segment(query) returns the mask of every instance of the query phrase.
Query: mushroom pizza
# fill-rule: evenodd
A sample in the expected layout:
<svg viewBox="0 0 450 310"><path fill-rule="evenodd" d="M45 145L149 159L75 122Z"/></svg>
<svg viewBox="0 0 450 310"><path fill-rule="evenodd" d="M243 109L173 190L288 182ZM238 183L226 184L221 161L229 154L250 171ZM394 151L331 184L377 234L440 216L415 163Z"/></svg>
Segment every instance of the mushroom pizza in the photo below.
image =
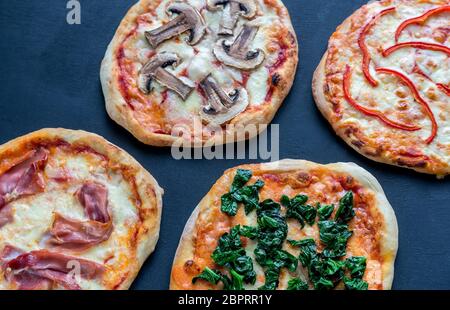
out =
<svg viewBox="0 0 450 310"><path fill-rule="evenodd" d="M162 205L162 190L152 176L128 154L99 136L87 132L62 129L44 129L16 139L0 146L0 289L128 289L145 260L153 251L158 239Z"/></svg>
<svg viewBox="0 0 450 310"><path fill-rule="evenodd" d="M101 69L101 77L107 110L111 118L131 132L139 140L149 145L166 146L172 145L180 136L189 143L198 142L202 144L212 140L215 144L221 144L248 125L254 126L257 130L243 135L239 139L250 138L265 128L272 119L292 86L298 60L297 40L286 8L280 0L191 0L185 1L163 0L140 0L125 16L107 50Z"/></svg>

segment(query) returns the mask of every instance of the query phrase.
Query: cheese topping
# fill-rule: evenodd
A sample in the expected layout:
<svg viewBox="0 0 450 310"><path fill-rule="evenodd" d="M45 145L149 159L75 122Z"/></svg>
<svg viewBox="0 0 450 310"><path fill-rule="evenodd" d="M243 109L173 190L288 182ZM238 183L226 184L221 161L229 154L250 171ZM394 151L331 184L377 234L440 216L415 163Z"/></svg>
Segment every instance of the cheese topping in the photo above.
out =
<svg viewBox="0 0 450 310"><path fill-rule="evenodd" d="M256 17L251 20L252 24L260 27L251 45L252 49L260 49L264 51L266 57L262 65L248 72L243 71L224 65L217 60L212 51L215 44L221 37L217 34L222 16L222 10L207 10L206 0L189 0L189 4L198 10L203 17L208 28L202 39L194 45L187 44L188 32L161 43L154 49L150 46L145 37L145 32L156 29L175 17L167 15L166 10L175 1L171 0L162 0L157 5L151 4L154 8L138 17L135 32L129 34L123 42L119 50L117 63L121 69L119 79L125 81L121 91L123 96L133 111L134 116L145 129L159 134L170 134L173 127L180 124L192 126L195 118L201 123L199 112L206 103L206 98L199 88L199 83L211 73L223 89L245 88L248 93L249 109L258 108L272 100L266 95L270 92L271 79L274 72L270 72L271 66L277 63L280 54L282 53L276 33L283 29L292 29L288 22L286 8L280 9L279 2L256 0L258 9ZM192 83L196 86L189 96L184 100L174 92L168 89L157 82L152 82L152 90L149 95L140 94L136 84L137 77L144 64L148 62L151 57L162 52L176 53L181 58L181 63L174 68L170 67L164 68L181 80ZM234 31L234 37L238 34L243 25L250 20L239 18ZM204 131L203 135L209 135L208 131Z"/></svg>
<svg viewBox="0 0 450 310"><path fill-rule="evenodd" d="M103 278L89 280L81 278L78 283L82 289L112 289L122 277L126 277L128 268L136 264L136 247L132 243L132 236L138 228L140 223L138 207L134 204L135 199L131 185L124 177L120 170L111 169L104 157L88 151L84 152L74 152L68 147L52 147L43 174L45 185L44 191L30 196L25 196L11 202L8 206L12 209L13 217L12 221L0 228L0 250L9 245L26 252L48 248L49 231L54 221L55 212L68 219L79 221L87 221L88 219L80 202L77 198L76 193L86 181L101 184L107 188L108 196L108 210L113 222L113 230L111 236L105 241L79 253L73 253L74 256L95 262L106 267L106 271ZM0 270L0 289L6 289L10 287L10 283L4 279Z"/></svg>
<svg viewBox="0 0 450 310"><path fill-rule="evenodd" d="M407 47L400 48L389 55L383 53L387 48L406 42L419 42L436 44L450 48L449 26L449 11L433 15L423 24L413 24L403 29L396 43L395 36L397 28L406 20L420 16L433 9L450 4L450 1L413 1L394 0L373 2L363 8L351 18L353 22L348 26L340 26L330 41L326 70L327 81L326 94L335 107L334 126L344 133L346 128L359 128L358 133L346 133L352 140L352 144L371 156L375 157L388 158L398 164L419 168L426 168L437 174L447 174L450 161L450 99L444 88L450 86L450 55L444 52L425 48ZM378 118L365 114L352 106L343 96L342 87L342 76L346 65L350 65L351 75L351 95L356 102L366 108L377 111L388 118L406 126L416 126L420 130L410 131L394 128L385 124ZM369 72L378 85L373 87L362 72L362 51L357 41L365 25L382 11L393 7L393 11L383 15L375 22L366 36L365 41L370 57ZM407 77L417 89L420 96L429 107L436 121L437 133L432 137L433 127L432 119L408 85L397 76L380 72L379 68L387 68ZM397 156L405 156L409 158L396 159Z"/></svg>

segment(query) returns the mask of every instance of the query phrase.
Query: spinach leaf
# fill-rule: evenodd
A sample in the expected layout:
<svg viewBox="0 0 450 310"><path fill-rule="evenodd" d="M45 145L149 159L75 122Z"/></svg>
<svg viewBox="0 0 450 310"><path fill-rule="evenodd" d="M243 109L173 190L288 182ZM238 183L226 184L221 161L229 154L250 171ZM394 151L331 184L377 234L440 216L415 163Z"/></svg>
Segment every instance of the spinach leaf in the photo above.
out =
<svg viewBox="0 0 450 310"><path fill-rule="evenodd" d="M296 257L282 249L283 244L286 239L288 229L286 220L281 214L281 205L269 199L260 203L257 211L258 235L257 239L258 243L254 252L256 261L265 269L265 284L259 289L268 290L275 290L278 286L280 270L284 267L294 272L297 268L298 262Z"/></svg>
<svg viewBox="0 0 450 310"><path fill-rule="evenodd" d="M238 169L234 178L231 188L231 192L235 192L236 191L242 187L251 179L252 175L252 171L248 170L240 169Z"/></svg>
<svg viewBox="0 0 450 310"><path fill-rule="evenodd" d="M256 239L258 235L258 228L256 227L244 226L240 227L239 225L240 233L240 235L244 237L248 238L252 240Z"/></svg>
<svg viewBox="0 0 450 310"><path fill-rule="evenodd" d="M318 223L319 229L320 239L322 243L326 246L323 252L323 256L332 258L341 257L346 255L346 248L348 239L352 236L352 232L348 230L348 226L344 224L339 224L334 221L321 221Z"/></svg>
<svg viewBox="0 0 450 310"><path fill-rule="evenodd" d="M335 215L335 220L340 223L347 223L355 216L355 212L353 209L353 194L350 190L350 192L348 192L341 198L339 203L339 207Z"/></svg>
<svg viewBox="0 0 450 310"><path fill-rule="evenodd" d="M224 194L221 198L221 211L231 216L235 216L237 213L238 205L236 201L233 198L231 193L226 193L228 194Z"/></svg>
<svg viewBox="0 0 450 310"><path fill-rule="evenodd" d="M220 272L220 271L213 270L207 267L206 267L201 274L200 274L192 279L192 283L195 284L198 279L201 279L209 282L212 284L216 284L222 279L222 275Z"/></svg>
<svg viewBox="0 0 450 310"><path fill-rule="evenodd" d="M240 273L243 277L246 283L254 283L256 280L256 274L253 268L253 263L250 257L246 255L245 249L243 247L240 237L240 226L236 226L231 229L230 233L226 233L221 236L218 242L218 245L211 256L217 265L229 268L230 270L234 270Z"/></svg>
<svg viewBox="0 0 450 310"><path fill-rule="evenodd" d="M249 186L245 186L233 192L232 191L232 195L233 199L237 202L243 203L245 208L245 212L247 215L257 208L259 203L259 191L264 185L264 181L258 180L253 185Z"/></svg>
<svg viewBox="0 0 450 310"><path fill-rule="evenodd" d="M243 290L243 281L244 277L234 270L232 268L230 271L231 278L217 270L212 270L206 266L202 273L192 279L192 283L196 283L197 280L201 279L207 281L212 284L216 285L217 283L222 282L224 286L224 290Z"/></svg>
<svg viewBox="0 0 450 310"><path fill-rule="evenodd" d="M317 255L312 259L308 269L309 277L315 288L319 290L328 289L334 288L344 275L344 271L343 269L344 263L333 259L327 258L322 255Z"/></svg>
<svg viewBox="0 0 450 310"><path fill-rule="evenodd" d="M321 277L316 281L314 283L314 288L317 290L329 290L334 288L334 283L330 280L326 279L322 277Z"/></svg>
<svg viewBox="0 0 450 310"><path fill-rule="evenodd" d="M269 266L265 271L265 284L259 288L257 289L260 290L276 290L276 287L277 289L279 283L279 279L280 269L277 268L273 266Z"/></svg>
<svg viewBox="0 0 450 310"><path fill-rule="evenodd" d="M361 279L357 278L349 279L346 277L344 277L343 281L347 290L367 290L368 288L368 283Z"/></svg>
<svg viewBox="0 0 450 310"><path fill-rule="evenodd" d="M232 287L228 287L224 289L228 290L243 290L243 284L244 276L241 275L234 270L232 268L230 272L232 280L231 283L232 283Z"/></svg>
<svg viewBox="0 0 450 310"><path fill-rule="evenodd" d="M352 278L357 278L361 279L363 276L366 269L366 258L361 256L352 256L354 257L347 258L345 263L346 267L349 271Z"/></svg>
<svg viewBox="0 0 450 310"><path fill-rule="evenodd" d="M229 193L224 194L221 198L221 211L231 216L236 216L238 208L238 203L243 203L244 205L246 214L248 214L254 210L258 207L259 199L259 190L264 186L264 182L260 180L256 181L255 184L248 186L244 186L250 179L253 173L249 170L238 169L235 176Z"/></svg>
<svg viewBox="0 0 450 310"><path fill-rule="evenodd" d="M308 290L308 284L300 279L298 278L292 278L292 279L288 281L288 285L287 290Z"/></svg>
<svg viewBox="0 0 450 310"><path fill-rule="evenodd" d="M317 212L319 217L319 221L321 221L328 220L334 210L334 205L320 205L319 203L317 210Z"/></svg>
<svg viewBox="0 0 450 310"><path fill-rule="evenodd" d="M235 260L233 265L236 271L237 272L242 275L245 282L254 284L256 279L256 273L253 269L253 264L252 260L249 256L245 255L246 256L241 256L239 257Z"/></svg>
<svg viewBox="0 0 450 310"><path fill-rule="evenodd" d="M288 240L288 241L291 245L300 247L300 250L299 259L303 266L305 267L309 266L311 262L317 255L317 248L314 239L310 238L306 239L299 241L292 240Z"/></svg>
<svg viewBox="0 0 450 310"><path fill-rule="evenodd" d="M317 214L317 210L313 207L309 205L305 205L309 198L305 195L298 195L291 199L285 195L283 195L280 200L283 205L287 208L286 215L287 218L293 218L299 221L303 229L306 221L309 225L313 225Z"/></svg>

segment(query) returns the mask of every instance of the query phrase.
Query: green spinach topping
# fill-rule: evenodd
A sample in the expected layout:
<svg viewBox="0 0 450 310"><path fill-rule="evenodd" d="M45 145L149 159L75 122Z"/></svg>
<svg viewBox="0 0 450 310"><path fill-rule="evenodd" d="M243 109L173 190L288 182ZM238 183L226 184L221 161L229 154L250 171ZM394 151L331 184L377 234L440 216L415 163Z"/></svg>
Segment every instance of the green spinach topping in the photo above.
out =
<svg viewBox="0 0 450 310"><path fill-rule="evenodd" d="M348 192L340 199L339 208L336 213L333 220L324 220L318 221L320 239L321 243L325 246L322 252L318 254L316 244L314 239L306 239L299 241L289 240L290 244L294 246L300 247L300 252L299 259L302 264L308 271L309 278L315 289L332 289L341 281L343 281L347 289L367 289L368 284L362 280L366 267L366 257L351 257L345 260L340 259L346 255L347 240L351 237L352 233L348 228L347 224L355 215L353 208L353 196L352 192ZM351 275L349 279L346 275L346 271Z"/></svg>
<svg viewBox="0 0 450 310"><path fill-rule="evenodd" d="M327 220L330 217L334 210L334 205L322 205L318 204L317 208L317 212L319 217L319 221Z"/></svg>
<svg viewBox="0 0 450 310"><path fill-rule="evenodd" d="M241 236L258 242L254 251L255 261L265 269L265 284L259 289L268 290L275 290L278 286L281 269L285 268L294 273L298 266L298 260L308 271L309 280L316 289L334 289L342 280L347 290L364 290L368 288L368 283L362 280L366 267L366 257L352 257L345 259L347 243L352 234L348 227L348 223L355 215L353 208L353 192L347 192L340 200L334 218L330 219L335 208L334 205L322 205L318 202L315 207L308 204L308 195L298 195L293 198L283 195L280 200L280 204L270 199L259 202L259 191L265 184L260 179L252 185L246 185L252 177L252 172L248 170L238 169L229 192L221 197L221 211L233 217L237 214L239 204L243 204L247 215L256 209L257 221L257 227L243 226L237 225L219 238L218 245L211 256L216 265L227 268L229 276L224 274L220 271L205 268L202 273L192 279L193 283L200 279L216 284L222 282L225 290L242 290L244 283L254 284L256 280L256 275L251 257L247 255L241 240ZM286 220L290 218L297 220L302 228L307 224L311 226L315 224L317 216L320 240L323 246L323 252L318 252L315 240L311 238L300 240L287 240L292 245L301 249L298 258L282 249L288 233L288 226ZM308 290L308 284L298 278L292 278L288 283L288 290ZM281 204L286 209L285 216L282 215Z"/></svg>
<svg viewBox="0 0 450 310"><path fill-rule="evenodd" d="M317 209L309 205L305 205L309 198L305 195L298 195L290 200L285 194L281 198L282 205L286 207L286 217L296 219L300 222L302 229L305 225L305 222L311 226L314 224L317 213Z"/></svg>
<svg viewBox="0 0 450 310"><path fill-rule="evenodd" d="M289 280L287 290L308 290L308 284L300 279L296 278L292 278L294 279Z"/></svg>
<svg viewBox="0 0 450 310"><path fill-rule="evenodd" d="M245 186L252 176L252 172L248 170L238 169L233 181L230 192L225 194L221 197L221 211L231 216L236 216L238 208L238 203L242 203L245 208L245 212L247 215L258 207L259 199L259 189L264 186L264 181L259 180L254 184L249 186Z"/></svg>
<svg viewBox="0 0 450 310"><path fill-rule="evenodd" d="M222 282L224 286L224 290L243 290L243 277L235 271L233 270L230 271L231 278L226 275L222 274L219 270L213 270L207 267L206 267L201 274L193 278L192 282L195 283L199 279L207 281L213 284L217 284L220 282Z"/></svg>
<svg viewBox="0 0 450 310"><path fill-rule="evenodd" d="M218 245L212 254L212 258L217 265L228 268L230 271L234 271L240 275L246 283L254 284L256 279L256 274L253 268L253 263L251 258L247 256L240 237L241 227L238 225L231 229L230 233L226 233L221 236L218 242Z"/></svg>
<svg viewBox="0 0 450 310"><path fill-rule="evenodd" d="M282 249L283 244L287 237L288 227L285 219L281 214L281 208L279 204L269 199L260 203L257 212L258 232L257 246L254 252L256 261L263 267L265 267L265 284L259 289L268 290L275 290L278 285L278 281L281 270L284 266L293 272L297 269L298 262L296 257Z"/></svg>

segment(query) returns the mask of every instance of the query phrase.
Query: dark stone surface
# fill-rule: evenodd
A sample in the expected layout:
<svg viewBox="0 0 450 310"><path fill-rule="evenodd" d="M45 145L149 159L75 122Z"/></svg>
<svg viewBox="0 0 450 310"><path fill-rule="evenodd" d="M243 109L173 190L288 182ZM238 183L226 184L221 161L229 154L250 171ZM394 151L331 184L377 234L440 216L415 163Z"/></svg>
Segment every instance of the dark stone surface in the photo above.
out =
<svg viewBox="0 0 450 310"><path fill-rule="evenodd" d="M61 127L86 130L99 134L128 151L150 171L165 190L163 215L160 238L155 252L147 261L133 285L134 289L168 289L172 260L184 225L193 209L224 170L249 161L243 160L173 160L169 149L163 149L142 145L125 130L110 120L105 111L99 79L100 62L118 24L135 0L108 0L82 1L82 25L67 25L66 20L66 1L9 1L1 0L0 5L0 60L0 143L44 127ZM366 1L364 0L285 0L298 36L300 47L299 70L291 93L273 121L280 126L280 157L304 159L325 163L342 161L356 163L367 169L378 178L397 214L400 236L394 284L395 289L450 289L450 245L448 239L450 232L450 180L444 181L410 171L376 163L359 155L338 138L316 108L311 93L311 81L313 72L325 50L329 36L342 21Z"/></svg>

